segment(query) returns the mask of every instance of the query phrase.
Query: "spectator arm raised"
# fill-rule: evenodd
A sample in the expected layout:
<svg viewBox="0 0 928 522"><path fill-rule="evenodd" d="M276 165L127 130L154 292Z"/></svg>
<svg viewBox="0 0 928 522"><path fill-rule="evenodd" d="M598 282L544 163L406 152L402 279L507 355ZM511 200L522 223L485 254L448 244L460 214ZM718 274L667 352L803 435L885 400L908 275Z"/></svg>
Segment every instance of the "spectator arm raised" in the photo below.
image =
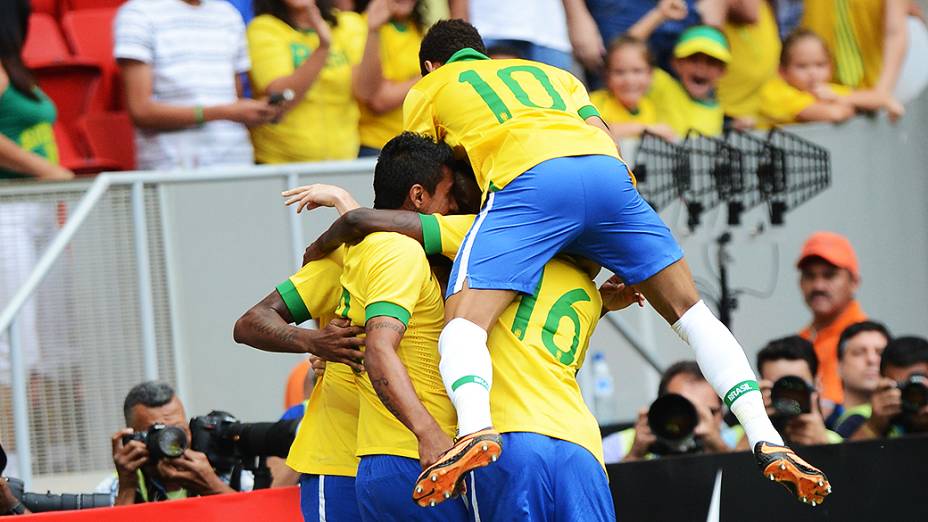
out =
<svg viewBox="0 0 928 522"><path fill-rule="evenodd" d="M760 3L767 0L729 0L727 15L730 22L738 24L750 25L759 22Z"/></svg>
<svg viewBox="0 0 928 522"><path fill-rule="evenodd" d="M455 19L462 19L466 21L468 20L469 0L449 0L448 3L450 15L450 18Z"/></svg>
<svg viewBox="0 0 928 522"><path fill-rule="evenodd" d="M909 0L884 0L884 26L883 59L882 69L875 89L890 96L898 80L908 44L908 33L906 23L907 12L909 8Z"/></svg>

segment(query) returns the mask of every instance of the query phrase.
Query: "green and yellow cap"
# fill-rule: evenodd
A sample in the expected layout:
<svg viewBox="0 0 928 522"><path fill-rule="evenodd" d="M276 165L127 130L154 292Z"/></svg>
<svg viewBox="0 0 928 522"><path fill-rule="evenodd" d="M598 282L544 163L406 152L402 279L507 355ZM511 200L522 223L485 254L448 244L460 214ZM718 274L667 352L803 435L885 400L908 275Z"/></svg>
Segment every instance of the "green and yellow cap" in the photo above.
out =
<svg viewBox="0 0 928 522"><path fill-rule="evenodd" d="M698 53L702 53L717 59L728 65L731 60L731 52L726 38L719 30L709 26L693 26L683 32L674 48L673 54L677 58L685 58Z"/></svg>

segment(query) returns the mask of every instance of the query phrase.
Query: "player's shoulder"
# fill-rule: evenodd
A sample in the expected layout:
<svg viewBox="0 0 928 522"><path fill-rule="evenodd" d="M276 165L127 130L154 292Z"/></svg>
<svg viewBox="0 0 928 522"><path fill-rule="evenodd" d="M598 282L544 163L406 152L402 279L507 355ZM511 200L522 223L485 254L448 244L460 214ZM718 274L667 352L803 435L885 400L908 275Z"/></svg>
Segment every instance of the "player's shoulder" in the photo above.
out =
<svg viewBox="0 0 928 522"><path fill-rule="evenodd" d="M371 262L388 259L394 259L411 260L426 257L419 242L402 234L391 232L377 232L368 235L361 242L349 248L349 255L353 257L364 256Z"/></svg>

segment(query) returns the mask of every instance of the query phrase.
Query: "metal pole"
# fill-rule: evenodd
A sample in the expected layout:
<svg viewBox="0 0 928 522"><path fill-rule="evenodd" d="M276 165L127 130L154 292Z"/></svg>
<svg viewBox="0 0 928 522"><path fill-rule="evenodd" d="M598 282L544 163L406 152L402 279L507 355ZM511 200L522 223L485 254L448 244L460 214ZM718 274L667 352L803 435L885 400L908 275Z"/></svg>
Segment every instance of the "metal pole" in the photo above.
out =
<svg viewBox="0 0 928 522"><path fill-rule="evenodd" d="M146 215L144 201L144 183L138 180L132 186L132 208L134 228L134 238L139 297L139 307L144 358L145 380L155 380L159 377L157 354L157 347L154 328L154 317Z"/></svg>
<svg viewBox="0 0 928 522"><path fill-rule="evenodd" d="M32 465L31 444L28 411L27 381L28 381L19 330L15 316L9 326L11 378L15 439L16 437L16 452L19 463L19 471L20 477L28 487L32 483Z"/></svg>
<svg viewBox="0 0 928 522"><path fill-rule="evenodd" d="M166 208L169 199L165 184L157 184L159 211L163 245L163 252L165 264L165 280L167 295L171 337L171 347L175 373L175 388L177 396L186 404L188 403L186 362L183 357L183 352L180 323L178 315L179 305L177 301L177 281L173 253L174 245L173 230L170 215Z"/></svg>
<svg viewBox="0 0 928 522"><path fill-rule="evenodd" d="M296 267L302 266L303 254L307 245L303 236L303 231L299 215L291 208L287 208L291 242L291 254L296 263ZM299 174L292 172L287 174L286 181L288 185L287 189L298 186L299 182Z"/></svg>
<svg viewBox="0 0 928 522"><path fill-rule="evenodd" d="M663 373L663 368L646 347L644 347L636 337L631 329L622 318L616 316L616 314L606 314L603 319L610 323L625 339L629 344L644 360L648 364L659 373Z"/></svg>

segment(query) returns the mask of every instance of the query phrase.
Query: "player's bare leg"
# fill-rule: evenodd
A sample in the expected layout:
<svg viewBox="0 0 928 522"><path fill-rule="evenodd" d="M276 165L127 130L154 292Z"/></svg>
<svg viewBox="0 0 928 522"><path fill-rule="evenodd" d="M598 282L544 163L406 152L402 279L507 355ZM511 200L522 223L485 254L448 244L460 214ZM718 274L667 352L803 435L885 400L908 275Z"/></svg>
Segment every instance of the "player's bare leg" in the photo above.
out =
<svg viewBox="0 0 928 522"><path fill-rule="evenodd" d="M440 363L439 367L446 390L456 409L458 418L458 436L454 444L434 463L426 468L418 478L413 494L414 500L422 506L434 505L455 494L460 479L470 470L490 464L498 458L502 450L500 435L493 429L490 413L489 391L492 384L492 364L486 343L489 327L497 322L498 317L514 299L516 292L505 290L486 290L470 289L465 281L463 289L451 296L446 303L446 323L439 340Z"/></svg>
<svg viewBox="0 0 928 522"><path fill-rule="evenodd" d="M815 505L820 504L831 489L827 479L821 471L802 460L789 448L784 445L781 437L767 417L763 400L756 383L756 378L738 341L699 298L686 260L682 259L665 268L638 286L653 307L694 350L700 367L709 382L738 418L754 451L755 457L765 476L784 485L802 501Z"/></svg>

